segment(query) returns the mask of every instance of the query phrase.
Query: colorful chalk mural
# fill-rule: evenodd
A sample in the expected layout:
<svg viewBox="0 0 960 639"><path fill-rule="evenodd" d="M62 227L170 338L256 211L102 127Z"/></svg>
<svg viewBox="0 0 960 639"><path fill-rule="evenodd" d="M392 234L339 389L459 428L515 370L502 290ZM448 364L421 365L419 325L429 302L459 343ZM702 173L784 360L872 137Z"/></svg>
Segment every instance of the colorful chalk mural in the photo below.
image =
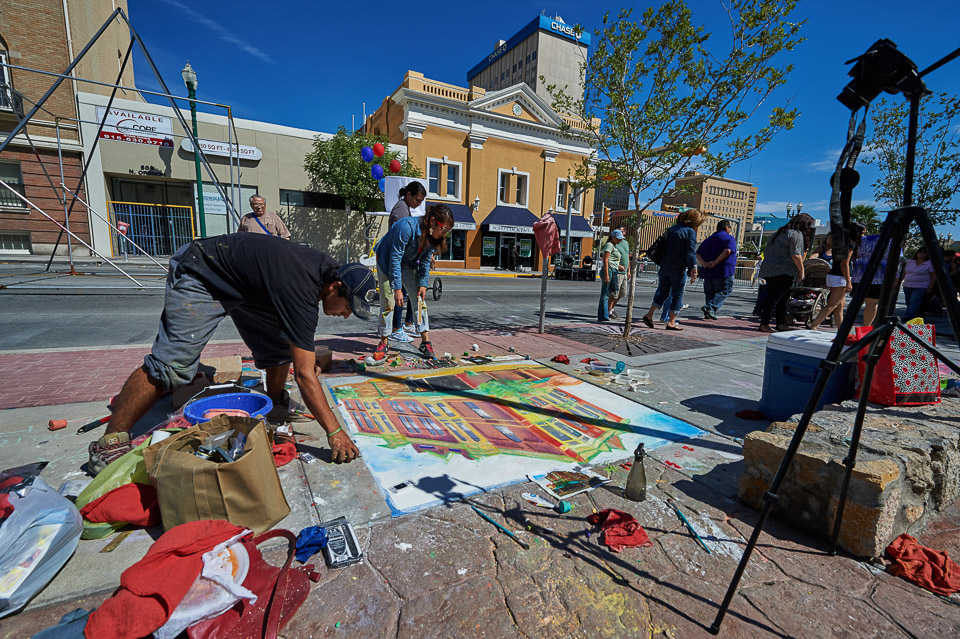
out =
<svg viewBox="0 0 960 639"><path fill-rule="evenodd" d="M412 373L329 379L325 381L337 404L338 409L395 516L525 480L526 476L590 465L605 464L628 456L641 441L649 450L668 443L702 435L703 431L608 391L544 366L528 362L452 368Z"/></svg>

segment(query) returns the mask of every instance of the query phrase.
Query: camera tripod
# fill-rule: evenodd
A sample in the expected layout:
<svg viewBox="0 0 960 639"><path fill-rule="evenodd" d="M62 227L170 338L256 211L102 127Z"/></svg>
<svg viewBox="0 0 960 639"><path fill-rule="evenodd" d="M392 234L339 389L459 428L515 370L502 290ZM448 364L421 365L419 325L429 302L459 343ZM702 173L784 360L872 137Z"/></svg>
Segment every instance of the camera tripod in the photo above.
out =
<svg viewBox="0 0 960 639"><path fill-rule="evenodd" d="M820 370L813 389L778 470L764 496L764 502L759 517L710 630L711 634L717 634L771 510L778 500L778 493L831 376L841 364L856 357L864 348L868 350L848 452L842 463L845 468L829 549L829 555L835 555L851 476L854 469L871 386L877 364L893 333L898 329L918 346L960 375L960 366L918 336L894 314L897 300L899 260L910 225L916 223L930 260L955 338L960 340L960 305L957 300L957 293L948 275L933 224L926 209L912 205L915 157L920 99L927 91L921 79L926 74L960 55L959 49L921 73L903 56L912 67L897 84L896 91L903 91L910 102L908 137L902 207L889 212L881 228L878 240L862 277L852 294L852 301L827 355L819 364ZM844 345L865 302L869 286L878 272L885 255L887 260L880 291L875 328L844 350ZM842 198L846 207L841 221L838 207L831 207L831 225L834 233L842 233L849 223L850 191L857 180L848 178ZM857 149L849 166L843 169L843 155L834 176L834 196L838 194L843 173L853 174L852 165L856 158ZM866 105L886 86L874 84L876 91L861 100L857 107ZM846 90L842 97L855 92ZM875 49L865 54L864 58L874 53ZM848 147L853 136L848 134Z"/></svg>

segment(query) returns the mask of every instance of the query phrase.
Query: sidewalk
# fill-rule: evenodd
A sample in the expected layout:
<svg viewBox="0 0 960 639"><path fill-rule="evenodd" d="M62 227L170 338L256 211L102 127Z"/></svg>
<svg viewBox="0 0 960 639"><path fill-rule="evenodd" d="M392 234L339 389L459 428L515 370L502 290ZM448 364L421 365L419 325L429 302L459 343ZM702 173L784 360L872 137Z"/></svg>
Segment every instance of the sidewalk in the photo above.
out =
<svg viewBox="0 0 960 639"><path fill-rule="evenodd" d="M651 384L636 392L607 389L708 431L703 437L658 448L647 458L648 500L636 504L621 497L626 471L615 465L599 469L614 479L609 485L570 499L575 509L565 516L529 505L519 496L530 484L515 485L468 499L530 544L527 551L482 520L465 503L455 503L393 519L362 460L342 467L327 463L326 443L315 423L297 426L300 448L314 453L322 462L306 465L297 460L279 470L292 513L279 526L294 530L342 515L355 525L365 554L364 563L338 570L322 567L323 577L282 633L284 637L568 637L705 637L758 514L735 500L743 435L768 424L735 418L737 410L756 407L762 388L764 337L738 319L708 323L689 319L676 348L658 348L669 335L663 330L643 332L650 349L633 357L599 351L585 333L569 330L538 335L535 328L500 331L431 331L436 349L459 354L476 344L486 356L517 352L591 382L578 360L590 356L649 371ZM824 543L769 520L723 626L722 637L947 637L960 632L960 607L855 559L826 556ZM0 354L0 370L21 372L0 381L0 430L4 467L43 458L51 461L43 478L56 488L65 478L79 478L92 434L75 436L76 426L106 413L104 404L149 347ZM137 531L107 555L102 554L111 539L85 541L61 573L19 614L0 620L0 637L28 637L77 607L96 607L118 585L120 572L143 556L158 531ZM607 507L633 513L648 534L654 546L612 553L599 543L584 518ZM960 550L960 509L954 507L919 540L939 549ZM368 354L374 340L368 335L319 336L340 361ZM665 502L673 498L712 551L706 554ZM241 343L211 344L209 354L246 354ZM47 419L74 419L66 430L47 432ZM557 353L569 356L570 366L548 362ZM333 374L356 374L341 362ZM155 420L171 407L158 406L150 418ZM279 548L266 553L276 560Z"/></svg>

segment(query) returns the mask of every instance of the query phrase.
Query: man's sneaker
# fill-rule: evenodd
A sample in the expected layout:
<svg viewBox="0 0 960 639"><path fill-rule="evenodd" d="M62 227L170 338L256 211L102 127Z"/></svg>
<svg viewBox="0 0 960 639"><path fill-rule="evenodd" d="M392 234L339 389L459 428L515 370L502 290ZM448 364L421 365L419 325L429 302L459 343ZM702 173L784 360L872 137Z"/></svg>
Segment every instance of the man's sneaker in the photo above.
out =
<svg viewBox="0 0 960 639"><path fill-rule="evenodd" d="M88 469L91 474L96 475L108 465L133 449L133 445L130 441L129 432L117 432L105 435L90 444L88 449L89 457Z"/></svg>
<svg viewBox="0 0 960 639"><path fill-rule="evenodd" d="M614 310L611 310L609 316L612 319L621 319L621 318L618 313Z"/></svg>
<svg viewBox="0 0 960 639"><path fill-rule="evenodd" d="M281 398L277 399L271 398L274 407L264 416L267 421L278 422L306 422L313 421L313 418L296 409L291 406L291 401L288 393L285 389Z"/></svg>
<svg viewBox="0 0 960 639"><path fill-rule="evenodd" d="M419 350L425 359L429 359L433 360L437 359L432 346L432 342L424 342L419 346Z"/></svg>
<svg viewBox="0 0 960 639"><path fill-rule="evenodd" d="M409 323L411 324L405 324L403 328L404 333L411 338L415 338L420 337L420 332L416 328L415 324Z"/></svg>
<svg viewBox="0 0 960 639"><path fill-rule="evenodd" d="M414 338L410 336L405 332L403 328L400 328L388 337L389 340L397 342L406 343L412 342Z"/></svg>
<svg viewBox="0 0 960 639"><path fill-rule="evenodd" d="M714 311L710 307L703 306L701 309L704 315L704 319L711 320L716 320L718 319Z"/></svg>

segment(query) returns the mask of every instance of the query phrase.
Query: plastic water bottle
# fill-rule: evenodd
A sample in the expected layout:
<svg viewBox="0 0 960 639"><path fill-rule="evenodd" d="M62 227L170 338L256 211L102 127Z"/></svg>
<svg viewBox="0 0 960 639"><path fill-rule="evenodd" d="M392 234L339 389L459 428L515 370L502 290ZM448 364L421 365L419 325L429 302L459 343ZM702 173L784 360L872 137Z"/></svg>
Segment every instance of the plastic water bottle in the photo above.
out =
<svg viewBox="0 0 960 639"><path fill-rule="evenodd" d="M627 499L638 502L646 500L646 487L647 481L643 462L645 455L645 445L641 442L635 452L635 458L629 472L625 486L625 495Z"/></svg>

